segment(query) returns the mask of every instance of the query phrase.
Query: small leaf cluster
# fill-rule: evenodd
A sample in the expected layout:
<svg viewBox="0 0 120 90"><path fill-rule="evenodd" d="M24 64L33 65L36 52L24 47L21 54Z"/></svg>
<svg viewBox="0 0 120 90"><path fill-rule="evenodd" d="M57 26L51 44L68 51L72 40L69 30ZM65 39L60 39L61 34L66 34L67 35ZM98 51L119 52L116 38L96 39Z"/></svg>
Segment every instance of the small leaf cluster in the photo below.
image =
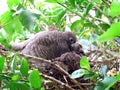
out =
<svg viewBox="0 0 120 90"><path fill-rule="evenodd" d="M108 90L112 88L115 89L117 89L113 86L120 80L120 74L119 72L116 76L110 77L112 76L107 76L107 65L103 65L100 69L100 71L95 71L97 72L92 71L91 66L90 68L90 64L88 60L84 55L80 61L80 69L79 69L75 71L71 74L71 78L75 78L74 79L82 77L85 79L83 80L90 80L90 82L96 82L96 84L93 88L95 89L93 90L102 90L100 89L104 90Z"/></svg>
<svg viewBox="0 0 120 90"><path fill-rule="evenodd" d="M14 60L12 60L12 63L9 63L11 67L8 71L7 68L6 69L5 64L9 64L5 62L5 58L4 57L0 57L0 77L2 90L8 89L11 90L18 90L16 89L23 90L35 90L33 89L41 90L42 79L39 74L39 71L37 69L31 70L29 70L29 67L26 59L21 59L20 61L16 60L18 59L14 57ZM21 67L16 67L16 66L19 62L20 66Z"/></svg>
<svg viewBox="0 0 120 90"><path fill-rule="evenodd" d="M1 47L0 50L0 80L2 83L0 86L3 89L9 88L11 90L17 90L15 89L24 90L32 90L36 89L41 90L41 84L42 80L40 76L39 75L38 70L33 70L29 69L29 66L26 59L22 59L17 55L11 56L12 52L10 43L14 41L16 42L20 42L30 37L31 34L34 34L41 31L48 30L57 30L55 29L62 31L69 30L74 32L78 38L78 43L82 44L84 50L92 49L95 50L101 47L103 51L108 49L113 51L117 53L120 53L120 49L118 45L119 44L114 43L116 42L120 43L120 38L119 40L120 34L120 12L119 7L120 9L120 4L119 0L7 0L7 2L8 10L3 13L0 17L0 44L4 45L11 53L7 54L1 54ZM72 78L79 78L83 77L85 81L86 80L90 80L95 84L93 88L96 90L108 90L111 88L117 89L114 86L116 82L120 80L120 76L119 72L116 76L112 77L106 75L107 70L108 66L101 66L100 71L98 70L92 70L91 66L89 62L86 57L83 57L80 61L80 69L75 71L71 75ZM107 54L106 56L110 59L115 57L113 57ZM100 56L102 57L105 55L104 53ZM101 42L105 42L106 43L101 43Z"/></svg>

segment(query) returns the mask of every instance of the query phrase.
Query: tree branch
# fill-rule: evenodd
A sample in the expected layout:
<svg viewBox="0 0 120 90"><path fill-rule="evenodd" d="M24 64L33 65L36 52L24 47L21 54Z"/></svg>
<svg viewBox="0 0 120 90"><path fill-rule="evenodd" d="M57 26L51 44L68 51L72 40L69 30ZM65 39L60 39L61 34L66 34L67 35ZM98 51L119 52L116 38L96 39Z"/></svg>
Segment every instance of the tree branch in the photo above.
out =
<svg viewBox="0 0 120 90"><path fill-rule="evenodd" d="M72 87L67 84L64 83L50 76L46 75L42 73L40 73L41 76L54 82L66 87L68 90L74 90Z"/></svg>

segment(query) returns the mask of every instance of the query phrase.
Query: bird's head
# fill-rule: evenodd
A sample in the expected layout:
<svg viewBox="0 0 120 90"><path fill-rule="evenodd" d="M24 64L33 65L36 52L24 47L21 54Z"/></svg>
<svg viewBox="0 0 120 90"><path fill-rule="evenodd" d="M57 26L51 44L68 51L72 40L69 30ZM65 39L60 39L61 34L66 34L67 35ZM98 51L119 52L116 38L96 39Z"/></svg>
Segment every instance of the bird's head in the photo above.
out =
<svg viewBox="0 0 120 90"><path fill-rule="evenodd" d="M81 56L81 55L85 55L85 54L82 48L82 45L78 44L79 43L75 43L71 45L71 50L75 52L77 54Z"/></svg>
<svg viewBox="0 0 120 90"><path fill-rule="evenodd" d="M69 31L67 31L63 33L66 40L68 46L71 52L72 48L71 45L75 43L76 43L76 37L74 33Z"/></svg>
<svg viewBox="0 0 120 90"><path fill-rule="evenodd" d="M67 31L63 33L66 38L68 44L70 45L76 42L76 37L74 33L69 31Z"/></svg>

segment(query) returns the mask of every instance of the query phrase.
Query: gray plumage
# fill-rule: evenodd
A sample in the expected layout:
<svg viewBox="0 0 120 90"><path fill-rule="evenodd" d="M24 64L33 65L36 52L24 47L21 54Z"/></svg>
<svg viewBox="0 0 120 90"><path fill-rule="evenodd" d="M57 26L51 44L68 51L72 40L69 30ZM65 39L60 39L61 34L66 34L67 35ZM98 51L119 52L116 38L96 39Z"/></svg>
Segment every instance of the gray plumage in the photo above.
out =
<svg viewBox="0 0 120 90"><path fill-rule="evenodd" d="M37 33L35 36L23 42L17 44L13 43L15 44L12 44L13 51L14 50L20 51L23 55L24 54L35 56L40 57L47 59L51 59L61 56L63 53L71 51L71 44L75 43L76 42L76 38L75 34L72 34L74 33L68 31L64 32L61 32L56 30L54 31L45 31Z"/></svg>

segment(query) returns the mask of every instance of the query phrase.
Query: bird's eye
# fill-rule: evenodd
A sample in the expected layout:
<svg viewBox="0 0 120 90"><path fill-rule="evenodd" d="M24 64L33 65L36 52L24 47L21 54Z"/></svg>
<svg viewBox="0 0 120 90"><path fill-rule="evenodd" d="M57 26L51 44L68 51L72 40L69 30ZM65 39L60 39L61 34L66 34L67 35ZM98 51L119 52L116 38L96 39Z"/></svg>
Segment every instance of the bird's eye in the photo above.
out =
<svg viewBox="0 0 120 90"><path fill-rule="evenodd" d="M73 38L69 38L69 40L71 44L75 42L74 41Z"/></svg>

